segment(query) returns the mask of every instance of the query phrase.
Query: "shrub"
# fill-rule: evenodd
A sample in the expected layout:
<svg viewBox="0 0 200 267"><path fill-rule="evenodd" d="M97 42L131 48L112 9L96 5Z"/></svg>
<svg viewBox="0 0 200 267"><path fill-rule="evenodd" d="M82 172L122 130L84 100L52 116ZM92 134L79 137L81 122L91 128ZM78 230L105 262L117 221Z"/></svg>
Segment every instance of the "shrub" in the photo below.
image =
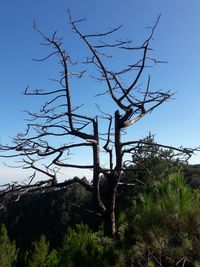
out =
<svg viewBox="0 0 200 267"><path fill-rule="evenodd" d="M170 180L165 180L157 182L157 184L148 184L144 189L143 193L134 201L129 211L128 220L128 229L126 233L126 239L132 247L132 257L143 264L149 259L156 264L162 264L162 266L173 266L183 259L187 262L194 262L200 258L200 252L199 248L200 244L200 192L189 187L185 182L183 177L179 174L173 176Z"/></svg>
<svg viewBox="0 0 200 267"><path fill-rule="evenodd" d="M15 243L11 242L8 237L6 228L4 224L3 223L0 227L0 266L3 267L9 267L14 266L15 261L16 263L17 256L17 252L16 248Z"/></svg>
<svg viewBox="0 0 200 267"><path fill-rule="evenodd" d="M77 225L75 230L70 228L65 236L62 248L60 250L60 260L59 267L65 266L72 267L94 267L92 266L100 267L109 266L105 254L105 249L101 241L101 239L98 235L94 233L89 230L88 226L82 225Z"/></svg>
<svg viewBox="0 0 200 267"><path fill-rule="evenodd" d="M43 235L41 235L41 237L39 241L34 242L33 247L33 251L30 251L27 256L27 259L25 259L26 264L25 265L25 266L32 267L53 267L58 266L58 255L56 250L54 248L50 253L49 250L49 244L46 240L45 236Z"/></svg>

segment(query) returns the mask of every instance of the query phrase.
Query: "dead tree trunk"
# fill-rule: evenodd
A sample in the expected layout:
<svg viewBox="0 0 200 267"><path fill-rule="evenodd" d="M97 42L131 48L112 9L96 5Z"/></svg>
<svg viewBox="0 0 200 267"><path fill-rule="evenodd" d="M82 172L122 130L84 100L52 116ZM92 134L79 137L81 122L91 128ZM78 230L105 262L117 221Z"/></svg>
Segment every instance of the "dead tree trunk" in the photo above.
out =
<svg viewBox="0 0 200 267"><path fill-rule="evenodd" d="M103 223L104 235L107 236L111 237L115 236L116 232L117 232L116 227L116 220L115 216L116 212L115 213L116 206L116 202L117 184L117 177L113 176L115 175L110 174L109 176L108 174L108 189L106 198L105 203L106 209L104 213L103 214Z"/></svg>
<svg viewBox="0 0 200 267"><path fill-rule="evenodd" d="M118 38L114 41L109 41L112 34L116 34L122 28L120 26L103 33L83 34L77 25L83 20L73 21L69 13L70 24L73 30L87 47L89 53L82 65L74 64L69 55L62 47L63 43L62 39L58 38L56 32L50 37L41 32L35 24L35 29L42 37L45 45L53 50L47 56L37 61L44 61L53 56L57 56L61 65L60 77L54 81L59 85L55 88L50 90L37 89L30 91L27 86L24 93L30 96L41 96L44 100L42 107L38 112L28 112L30 119L25 133L16 135L12 145L1 145L0 150L7 154L0 156L8 158L19 157L23 163L19 165L26 169L33 169L34 173L28 185L22 186L8 185L5 194L9 192L21 192L44 189L45 181L33 186L32 181L37 173L49 176L52 181L52 186L60 186L54 183L61 168L93 169L93 178L91 184L85 183L83 179L73 179L60 184L67 185L77 182L89 190L93 192L98 211L102 214L105 236L113 236L117 233L115 215L117 190L123 169L123 157L126 153L131 157L138 147L142 145L150 145L144 140L122 142L122 130L131 126L165 102L173 95L168 91L154 90L150 89L150 75L144 88L144 83L139 83L148 62L161 63L147 54L153 50L149 46L159 19L151 29L148 38L138 46L132 46L131 41ZM96 72L95 76L87 75L105 84L98 96L104 96L111 99L113 104L103 111L98 107L98 117L104 119L109 125L104 124L101 132L99 128L97 116L88 116L83 114L82 105L77 106L73 102L73 91L71 87L76 84L70 80L74 78L82 78L86 72L85 68L86 64L93 68ZM93 162L89 164L72 164L68 158L72 149L82 148L91 149ZM101 174L107 179L107 188L106 197L102 196L100 185ZM108 61L114 58L121 51L123 59L120 66L114 62L112 68ZM107 166L100 164L100 147L108 156ZM126 53L139 53L140 60L132 63L132 54L129 58ZM190 156L193 150L180 149L173 148ZM87 86L83 85L79 93L87 94ZM62 143L52 141L60 137ZM163 147L172 149L171 145ZM108 127L106 133L104 127ZM112 124L114 118L114 127ZM126 58L127 62L123 63Z"/></svg>
<svg viewBox="0 0 200 267"><path fill-rule="evenodd" d="M121 137L121 131L122 127L120 120L120 116L119 111L116 111L115 114L115 152L116 164L114 169L111 173L107 175L108 187L107 191L106 204L106 210L103 215L104 230L104 234L107 236L113 236L117 233L116 226L116 217L115 219L116 214L115 209L116 211L116 202L117 186L119 182L121 177L122 167L122 160L123 154L122 150Z"/></svg>

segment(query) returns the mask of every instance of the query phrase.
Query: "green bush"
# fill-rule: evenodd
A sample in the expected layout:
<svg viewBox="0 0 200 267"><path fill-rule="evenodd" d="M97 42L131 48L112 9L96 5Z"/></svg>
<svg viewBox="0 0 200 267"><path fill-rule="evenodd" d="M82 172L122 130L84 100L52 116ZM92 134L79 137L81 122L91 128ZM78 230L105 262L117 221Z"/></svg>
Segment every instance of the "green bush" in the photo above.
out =
<svg viewBox="0 0 200 267"><path fill-rule="evenodd" d="M15 243L11 242L8 237L6 228L4 224L3 223L0 227L0 266L3 267L9 267L14 266L15 263L17 258L17 252L16 248Z"/></svg>
<svg viewBox="0 0 200 267"><path fill-rule="evenodd" d="M132 195L130 207L127 207L126 212L119 214L118 222L120 225L118 235L112 239L104 237L101 232L92 232L87 225L77 225L75 229L69 228L65 236L62 244L59 248L51 250L49 243L43 234L39 241L33 242L32 249L25 253L22 249L18 254L15 244L9 240L6 229L3 224L0 228L0 267L88 267L127 267L131 266L138 267L170 267L174 266L195 267L200 267L200 191L194 189L187 185L183 176L177 174L162 180L155 180L144 185L140 189L140 193Z"/></svg>
<svg viewBox="0 0 200 267"><path fill-rule="evenodd" d="M143 190L145 185L159 182L157 181L168 180L175 173L181 172L183 168L183 162L174 155L176 155L173 150L165 149L159 147L154 140L154 139L151 135L146 137L147 138L143 140L147 143L142 145L142 144L137 147L132 156L132 160L127 162L124 167L124 170L122 175L121 182L130 183L134 184L134 186L127 186L119 187L117 195L118 197L118 203L119 211L123 213L124 209L125 210L131 205L133 197L139 195Z"/></svg>
<svg viewBox="0 0 200 267"><path fill-rule="evenodd" d="M70 228L67 233L64 239L63 245L60 250L59 257L60 255L60 260L59 267L94 267L92 266L100 267L104 267L109 266L107 260L106 261L105 248L101 242L101 238L97 235L89 230L88 226L81 225L77 225L76 230Z"/></svg>
<svg viewBox="0 0 200 267"><path fill-rule="evenodd" d="M58 266L58 255L57 251L53 249L50 253L49 250L49 244L46 240L46 239L44 235L42 235L39 241L34 242L33 246L33 250L28 252L27 256L25 256L25 266L30 267L53 267Z"/></svg>
<svg viewBox="0 0 200 267"><path fill-rule="evenodd" d="M183 259L187 262L194 262L200 258L200 192L186 185L184 178L179 173L168 180L158 181L157 184L149 184L145 187L143 192L137 199L133 201L132 207L129 209L128 218L128 229L126 233L126 241L129 242L132 247L132 257L145 266L144 263L149 259L156 264L167 264L163 266L173 266Z"/></svg>
<svg viewBox="0 0 200 267"><path fill-rule="evenodd" d="M161 180L169 178L173 174L179 172L181 169L182 171L183 163L181 160L176 157L174 151L171 149L164 149L158 146L154 140L154 139L151 135L146 137L145 141L146 143L145 145L141 145L135 150L133 155L131 164L128 165L126 171L127 173L125 178L129 181L134 181L137 183L138 180L144 183L151 182L155 180ZM138 186L142 185L142 183L138 183Z"/></svg>

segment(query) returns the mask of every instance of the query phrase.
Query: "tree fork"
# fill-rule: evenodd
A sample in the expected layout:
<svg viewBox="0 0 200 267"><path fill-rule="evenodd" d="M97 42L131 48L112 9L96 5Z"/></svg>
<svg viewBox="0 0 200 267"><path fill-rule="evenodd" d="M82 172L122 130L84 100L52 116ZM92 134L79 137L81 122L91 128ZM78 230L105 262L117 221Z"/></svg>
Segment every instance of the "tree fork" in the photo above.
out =
<svg viewBox="0 0 200 267"><path fill-rule="evenodd" d="M121 116L119 112L118 109L115 113L115 149L116 163L114 171L111 171L111 173L107 175L108 184L108 188L106 196L106 210L104 214L103 213L104 225L104 234L107 236L111 236L111 237L115 236L117 232L116 227L116 202L117 186L119 181L120 181L122 169L122 159L123 151L122 153L121 134L121 129L122 129L120 121Z"/></svg>
<svg viewBox="0 0 200 267"><path fill-rule="evenodd" d="M108 115L107 110L101 112L101 118L106 119L109 123L108 129L106 133L104 127L102 133L98 128L98 119L93 116L89 117L83 114L79 109L82 105L77 106L71 100L72 77L82 78L85 71L74 71L75 65L68 54L62 47L62 40L57 36L55 31L51 37L46 36L35 24L35 29L42 37L45 45L53 49L48 56L37 61L44 61L53 56L57 56L62 67L58 81L58 88L49 91L38 89L30 91L26 87L24 95L41 96L45 99L39 112L28 112L31 123L27 123L27 128L24 133L17 134L11 145L0 145L0 149L3 153L0 157L21 159L20 165L24 169L33 169L34 174L30 176L30 181L26 186L10 184L3 190L2 194L15 193L19 191L43 190L50 187L44 182L32 184L33 179L37 173L50 177L51 187L64 186L77 182L93 193L98 212L102 214L104 227L104 235L113 236L117 233L115 214L117 188L122 174L124 161L123 156L128 153L130 157L141 145L150 145L145 140L129 141L123 142L121 133L123 128L130 127L169 99L173 94L169 91L154 90L150 88L150 75L146 85L137 86L150 62L161 63L148 55L151 51L150 42L159 21L160 15L152 28L151 26L149 35L140 46L132 46L131 42L126 40L108 41L107 37L120 30L121 26L102 33L84 34L79 30L78 23L83 20L73 21L69 12L70 24L73 30L87 47L89 53L83 63L94 67L97 74L96 80L104 82L106 91L97 95L110 97L113 103L113 109ZM81 169L93 169L93 179L90 185L81 179L66 180L63 184L53 184L61 168L67 168L71 167ZM72 164L68 161L71 149L92 146L92 157L93 163L88 165ZM110 59L116 55L116 49L120 49L120 53L139 52L141 59L137 62L130 62L132 55L121 68L110 67L105 62L105 57ZM110 162L108 169L100 166L100 151L101 145L107 153ZM190 157L195 149L176 148L159 144L157 146L175 150ZM107 182L107 190L105 199L100 189L101 173L105 175ZM48 137L53 137L53 140L59 136L68 138L66 143L55 143ZM104 52L107 47L110 51L108 55ZM128 73L131 80L126 80ZM115 121L112 128L113 117ZM101 142L105 142L104 147ZM48 101L45 101L46 96Z"/></svg>

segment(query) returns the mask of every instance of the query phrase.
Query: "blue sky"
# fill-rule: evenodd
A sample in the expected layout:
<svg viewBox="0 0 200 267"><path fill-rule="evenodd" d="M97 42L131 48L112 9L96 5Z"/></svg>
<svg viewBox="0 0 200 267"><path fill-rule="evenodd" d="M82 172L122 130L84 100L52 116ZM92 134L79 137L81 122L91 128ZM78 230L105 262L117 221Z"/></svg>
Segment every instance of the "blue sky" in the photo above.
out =
<svg viewBox="0 0 200 267"><path fill-rule="evenodd" d="M159 108L132 127L129 134L133 138L145 137L150 131L156 135L156 141L177 146L181 145L191 147L199 146L200 142L199 134L200 130L200 88L200 55L199 51L200 43L200 0L191 1L185 0L126 0L122 1L106 0L99 1L85 0L56 0L1 0L0 7L0 31L1 37L0 48L0 88L1 92L0 105L0 142L6 142L9 136L13 136L18 132L23 130L25 126L25 115L22 111L26 109L36 110L39 104L37 99L25 97L21 94L28 83L30 87L49 87L48 77L56 77L58 69L56 62L51 61L50 64L33 62L32 59L46 54L45 48L40 46L41 38L33 29L33 21L36 20L42 30L49 34L57 29L59 36L64 37L66 50L70 51L74 57L85 53L77 38L72 32L68 24L67 15L68 7L75 18L87 18L87 22L81 28L87 32L101 31L120 24L124 25L120 35L138 42L142 41L148 32L147 27L152 26L158 15L162 14L160 22L151 45L154 49L153 55L158 59L167 60L169 64L158 65L148 71L152 78L152 87L165 90L171 89L176 94L174 99ZM13 179L24 176L20 170L10 170L1 163L0 179ZM195 156L191 162L200 164L200 156ZM83 94L78 100L82 99L87 101ZM88 115L93 111L88 109ZM92 87L92 83L87 85Z"/></svg>

